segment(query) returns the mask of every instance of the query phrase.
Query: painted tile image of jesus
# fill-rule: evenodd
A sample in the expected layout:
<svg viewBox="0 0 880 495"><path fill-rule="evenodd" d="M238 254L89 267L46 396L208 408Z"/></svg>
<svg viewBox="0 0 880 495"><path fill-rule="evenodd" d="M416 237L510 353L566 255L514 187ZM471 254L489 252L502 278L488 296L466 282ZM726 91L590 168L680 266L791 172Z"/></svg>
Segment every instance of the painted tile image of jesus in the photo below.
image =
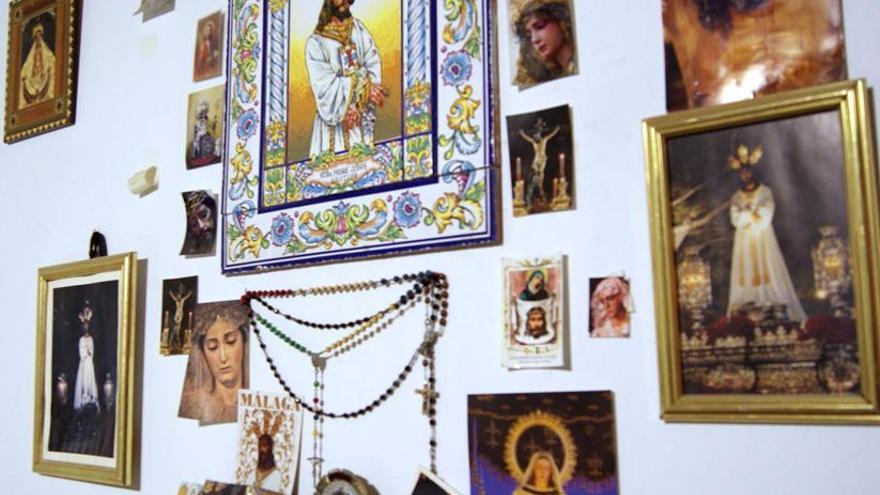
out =
<svg viewBox="0 0 880 495"><path fill-rule="evenodd" d="M290 41L291 53L289 136L303 136L292 139L288 149L290 161L314 157L323 153L341 153L359 145L371 146L375 143L399 136L401 132L401 66L400 1L395 0L324 0L320 3L293 0L291 4L292 16Z"/></svg>

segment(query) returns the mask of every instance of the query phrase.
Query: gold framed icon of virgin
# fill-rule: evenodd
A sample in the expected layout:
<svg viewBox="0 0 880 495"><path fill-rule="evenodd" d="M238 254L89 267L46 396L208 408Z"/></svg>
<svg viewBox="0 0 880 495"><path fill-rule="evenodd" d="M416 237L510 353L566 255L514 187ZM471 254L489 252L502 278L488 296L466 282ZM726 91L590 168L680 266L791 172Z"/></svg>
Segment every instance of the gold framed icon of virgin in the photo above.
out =
<svg viewBox="0 0 880 495"><path fill-rule="evenodd" d="M81 0L16 0L10 4L6 90L6 108L4 141L10 143L73 124L75 116L77 56L80 32Z"/></svg>

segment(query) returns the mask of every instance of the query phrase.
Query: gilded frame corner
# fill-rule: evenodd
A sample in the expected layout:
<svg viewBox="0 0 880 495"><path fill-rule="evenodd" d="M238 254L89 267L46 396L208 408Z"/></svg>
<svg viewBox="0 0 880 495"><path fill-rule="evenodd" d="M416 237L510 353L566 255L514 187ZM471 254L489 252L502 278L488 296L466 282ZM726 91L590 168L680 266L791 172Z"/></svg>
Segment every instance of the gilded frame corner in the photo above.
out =
<svg viewBox="0 0 880 495"><path fill-rule="evenodd" d="M13 0L9 6L4 132L4 141L9 144L75 124L79 45L81 25L82 0ZM52 33L41 46L34 42L36 28L41 25L41 33ZM31 84L24 83L23 74L27 65L35 75ZM35 52L40 52L40 64L29 62ZM42 64L44 58L51 58L54 63Z"/></svg>
<svg viewBox="0 0 880 495"><path fill-rule="evenodd" d="M45 475L130 488L135 482L135 410L137 301L137 254L132 252L41 268L38 272L37 299L36 355L34 397L33 471ZM83 287L92 284L87 277L103 276L109 280L118 281L116 344L116 376L113 407L114 415L113 430L112 465L100 466L84 462L97 456L75 454L69 459L46 458L58 452L49 452L47 447L51 429L45 427L53 421L46 417L55 401L52 376L47 377L47 350L47 336L55 331L47 323L52 316L48 304L53 283L69 281L74 287L81 278Z"/></svg>
<svg viewBox="0 0 880 495"><path fill-rule="evenodd" d="M661 418L668 422L851 424L880 424L880 399L878 395L878 326L880 322L880 255L876 248L880 243L880 225L878 221L878 195L874 151L874 135L869 90L864 80L853 80L798 90L710 108L691 110L645 119L643 123L643 142L646 161L646 179L648 191L660 387ZM683 382L682 343L683 325L680 320L671 198L670 167L667 144L668 139L812 114L826 111L837 111L840 119L846 198L847 223L851 261L860 381L857 393L837 394L709 394L685 393Z"/></svg>

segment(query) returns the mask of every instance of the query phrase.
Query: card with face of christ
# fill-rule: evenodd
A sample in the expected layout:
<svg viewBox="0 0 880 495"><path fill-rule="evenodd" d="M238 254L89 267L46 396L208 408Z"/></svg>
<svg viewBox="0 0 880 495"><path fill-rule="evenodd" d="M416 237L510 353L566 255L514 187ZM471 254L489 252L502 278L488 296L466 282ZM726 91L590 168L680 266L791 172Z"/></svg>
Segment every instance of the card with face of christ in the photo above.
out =
<svg viewBox="0 0 880 495"><path fill-rule="evenodd" d="M565 354L564 275L563 258L561 254L542 258L508 259L503 260L504 294L504 329L502 351L503 365L510 369L533 368L557 368L565 366Z"/></svg>

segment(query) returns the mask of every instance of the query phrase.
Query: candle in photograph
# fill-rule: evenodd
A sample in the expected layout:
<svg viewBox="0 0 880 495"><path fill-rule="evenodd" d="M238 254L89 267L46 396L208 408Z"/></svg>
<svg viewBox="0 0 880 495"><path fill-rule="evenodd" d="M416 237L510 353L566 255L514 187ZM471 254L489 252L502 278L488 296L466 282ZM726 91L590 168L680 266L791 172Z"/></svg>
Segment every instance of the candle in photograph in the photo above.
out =
<svg viewBox="0 0 880 495"><path fill-rule="evenodd" d="M565 153L560 153L559 156L559 177L561 178L565 178L566 174L565 173Z"/></svg>
<svg viewBox="0 0 880 495"><path fill-rule="evenodd" d="M522 180L522 164L521 157L516 157L516 179L517 181Z"/></svg>

